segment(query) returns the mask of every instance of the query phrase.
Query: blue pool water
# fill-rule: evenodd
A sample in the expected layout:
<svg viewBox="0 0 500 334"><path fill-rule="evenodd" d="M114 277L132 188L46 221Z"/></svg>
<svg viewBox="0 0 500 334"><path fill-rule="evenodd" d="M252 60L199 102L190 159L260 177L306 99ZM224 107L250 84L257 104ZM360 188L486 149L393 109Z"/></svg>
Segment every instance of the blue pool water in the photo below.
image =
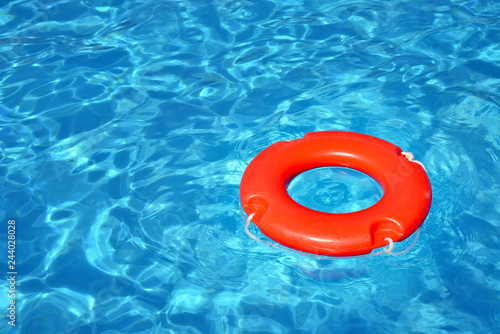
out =
<svg viewBox="0 0 500 334"><path fill-rule="evenodd" d="M496 1L313 1L216 0L212 1L110 0L13 0L0 4L0 248L2 252L1 333L476 333L500 333L500 44L500 3ZM259 243L246 236L239 206L239 185L244 168L258 152L276 141L290 140L321 129L355 131L383 138L411 152L425 164L433 189L433 204L416 246L404 255L332 260L313 258ZM328 205L333 192L337 207L378 199L377 187L366 183L360 195L352 178L310 194L311 205ZM9 288L7 240L9 219L16 222L15 328L8 324ZM411 238L394 246L400 251L412 242ZM254 225L251 231L264 239Z"/></svg>

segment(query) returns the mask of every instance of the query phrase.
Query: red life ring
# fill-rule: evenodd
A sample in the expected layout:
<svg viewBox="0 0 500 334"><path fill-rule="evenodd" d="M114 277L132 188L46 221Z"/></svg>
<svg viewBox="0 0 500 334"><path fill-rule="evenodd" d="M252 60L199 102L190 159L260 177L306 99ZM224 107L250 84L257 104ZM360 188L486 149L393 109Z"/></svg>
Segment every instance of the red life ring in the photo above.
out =
<svg viewBox="0 0 500 334"><path fill-rule="evenodd" d="M387 237L395 241L402 241L415 232L422 224L430 210L432 195L431 185L426 173L422 166L407 159L399 147L381 139L367 135L350 132L332 131L307 133L303 138L291 141L278 142L265 149L254 158L244 172L240 187L240 198L243 209L247 215L255 214L252 220L266 236L283 245L304 252L332 256L349 256L365 254L388 244ZM370 176L378 182L383 190L383 196L375 205L360 211L340 214L320 212L304 207L293 200L287 192L287 187L293 178L307 170L329 166L337 166L355 169Z"/></svg>

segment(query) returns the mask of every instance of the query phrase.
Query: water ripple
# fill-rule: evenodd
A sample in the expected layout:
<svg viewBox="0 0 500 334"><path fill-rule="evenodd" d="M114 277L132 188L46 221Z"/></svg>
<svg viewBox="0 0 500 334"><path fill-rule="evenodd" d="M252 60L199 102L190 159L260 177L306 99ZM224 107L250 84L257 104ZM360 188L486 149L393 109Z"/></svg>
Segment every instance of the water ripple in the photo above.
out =
<svg viewBox="0 0 500 334"><path fill-rule="evenodd" d="M244 331L365 332L375 328L382 332L495 331L499 324L497 275L500 161L499 18L500 6L494 2L469 2L333 1L209 1L25 1L0 4L0 202L0 217L18 221L19 301L19 328L24 332L151 332L166 331L204 333ZM245 236L239 210L238 186L246 166L259 152L276 142L300 138L307 132L321 130L348 130L375 135L412 152L425 164L433 187L433 203L416 247L401 256L334 260L318 259L263 245ZM412 239L395 245L403 250ZM253 232L266 239L254 226Z"/></svg>

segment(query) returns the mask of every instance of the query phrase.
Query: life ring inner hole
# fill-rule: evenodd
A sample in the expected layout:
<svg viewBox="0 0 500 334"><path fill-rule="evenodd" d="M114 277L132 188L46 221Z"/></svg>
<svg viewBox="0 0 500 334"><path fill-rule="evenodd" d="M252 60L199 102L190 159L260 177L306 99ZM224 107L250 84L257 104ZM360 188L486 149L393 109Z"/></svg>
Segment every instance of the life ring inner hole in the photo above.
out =
<svg viewBox="0 0 500 334"><path fill-rule="evenodd" d="M287 191L293 200L304 206L314 210L329 213L346 213L358 211L368 208L378 202L383 197L383 189L373 178L368 175L354 169L342 167L321 167L308 170L300 174L293 179L288 186Z"/></svg>

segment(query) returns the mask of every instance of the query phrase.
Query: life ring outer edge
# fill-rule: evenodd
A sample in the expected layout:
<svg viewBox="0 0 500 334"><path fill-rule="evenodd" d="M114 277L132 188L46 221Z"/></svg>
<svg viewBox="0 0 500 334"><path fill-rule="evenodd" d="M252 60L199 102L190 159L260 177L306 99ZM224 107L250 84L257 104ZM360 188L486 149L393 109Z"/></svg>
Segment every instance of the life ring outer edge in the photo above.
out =
<svg viewBox="0 0 500 334"><path fill-rule="evenodd" d="M254 222L265 235L277 242L288 247L309 253L333 256L346 256L366 254L377 248L387 245L386 236L396 241L402 241L416 231L422 224L430 209L432 198L432 189L426 172L417 164L409 161L401 154L402 150L395 145L378 138L353 132L335 131L307 133L303 138L272 144L257 155L249 164L243 175L240 188L240 198L243 209L247 214L255 213ZM324 213L307 208L295 202L288 194L286 188L291 180L300 173L310 169L328 166L340 166L356 169L374 178L383 187L384 195L376 204L364 210L343 214Z"/></svg>

